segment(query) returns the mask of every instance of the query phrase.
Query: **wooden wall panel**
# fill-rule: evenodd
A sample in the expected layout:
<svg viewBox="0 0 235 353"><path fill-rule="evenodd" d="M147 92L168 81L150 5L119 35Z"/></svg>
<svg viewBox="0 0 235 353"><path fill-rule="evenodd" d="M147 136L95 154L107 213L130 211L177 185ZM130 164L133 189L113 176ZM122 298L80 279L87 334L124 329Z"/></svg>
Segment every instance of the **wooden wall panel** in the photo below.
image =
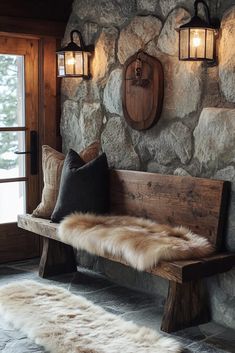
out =
<svg viewBox="0 0 235 353"><path fill-rule="evenodd" d="M0 263L4 263L6 262L32 258L39 256L39 236L28 232L22 229L18 229L16 233L16 227L15 222L11 224L1 225L1 236L0 259ZM10 238L10 243L9 241Z"/></svg>

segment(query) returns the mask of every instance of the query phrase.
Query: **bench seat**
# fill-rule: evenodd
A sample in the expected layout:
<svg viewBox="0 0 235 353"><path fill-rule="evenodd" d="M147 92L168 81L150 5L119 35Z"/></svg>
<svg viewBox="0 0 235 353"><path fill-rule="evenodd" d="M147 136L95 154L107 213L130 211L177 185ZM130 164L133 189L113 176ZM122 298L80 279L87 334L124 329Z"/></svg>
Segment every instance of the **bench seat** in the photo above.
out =
<svg viewBox="0 0 235 353"><path fill-rule="evenodd" d="M221 245L224 241L224 225L226 221L229 190L229 183L225 181L168 175L162 175L153 173L118 170L110 170L110 210L111 214L128 215L138 217L145 217L162 224L168 224L174 226L184 225L197 234L205 236L218 251L212 256L195 260L162 262L151 270L147 271L153 275L167 279L169 283L168 293L165 304L161 328L164 332L170 332L210 321L210 313L207 294L203 278L228 271L235 265L235 254L221 252ZM70 272L77 271L77 267L74 254L74 250L70 245L60 241L57 235L58 224L51 223L49 220L34 218L29 215L19 216L18 226L43 237L43 249L40 262L39 274L42 278ZM110 261L120 262L120 259L108 257ZM121 264L128 266L125 262Z"/></svg>
<svg viewBox="0 0 235 353"><path fill-rule="evenodd" d="M230 270L235 264L235 254L229 253L219 253L209 257L196 260L181 261L163 262L154 268L146 271L147 272L178 283L182 283L224 272ZM18 225L19 227L40 235L56 241L60 241L57 235L58 224L50 222L50 220L32 217L31 215L20 215L18 218ZM111 256L106 258L115 262L120 262L120 261ZM130 266L124 262L121 262L123 265Z"/></svg>

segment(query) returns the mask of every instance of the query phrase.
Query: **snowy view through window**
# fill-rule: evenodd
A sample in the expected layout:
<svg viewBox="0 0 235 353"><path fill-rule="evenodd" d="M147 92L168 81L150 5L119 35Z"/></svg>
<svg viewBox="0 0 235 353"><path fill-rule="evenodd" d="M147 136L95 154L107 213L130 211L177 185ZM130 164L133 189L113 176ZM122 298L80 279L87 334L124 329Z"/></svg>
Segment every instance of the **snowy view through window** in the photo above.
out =
<svg viewBox="0 0 235 353"><path fill-rule="evenodd" d="M23 56L11 55L0 55L0 180L25 177L25 170L24 155L17 156L14 151L24 151L25 131L14 131L14 128L25 126L24 87L24 60ZM17 218L17 214L24 213L25 193L25 181L13 181L9 182L0 182L0 223L16 222Z"/></svg>

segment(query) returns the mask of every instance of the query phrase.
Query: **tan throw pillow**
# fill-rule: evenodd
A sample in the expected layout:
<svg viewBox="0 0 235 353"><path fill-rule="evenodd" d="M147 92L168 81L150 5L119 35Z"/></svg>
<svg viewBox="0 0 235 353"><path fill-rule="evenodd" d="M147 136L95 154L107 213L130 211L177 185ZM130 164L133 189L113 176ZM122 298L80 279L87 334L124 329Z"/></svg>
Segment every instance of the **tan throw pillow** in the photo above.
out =
<svg viewBox="0 0 235 353"><path fill-rule="evenodd" d="M42 198L40 203L37 207L32 214L35 217L50 218L51 215L55 206L58 194L62 169L65 157L65 155L59 152L47 145L42 145L42 164L44 187L42 193Z"/></svg>
<svg viewBox="0 0 235 353"><path fill-rule="evenodd" d="M57 199L60 185L60 181L62 169L65 157L65 155L59 152L47 145L42 145L42 165L44 185L43 189L42 194L41 202L33 212L31 216L45 218L50 218L55 206ZM100 145L98 141L96 141L79 153L81 157L86 163L94 159L99 155Z"/></svg>

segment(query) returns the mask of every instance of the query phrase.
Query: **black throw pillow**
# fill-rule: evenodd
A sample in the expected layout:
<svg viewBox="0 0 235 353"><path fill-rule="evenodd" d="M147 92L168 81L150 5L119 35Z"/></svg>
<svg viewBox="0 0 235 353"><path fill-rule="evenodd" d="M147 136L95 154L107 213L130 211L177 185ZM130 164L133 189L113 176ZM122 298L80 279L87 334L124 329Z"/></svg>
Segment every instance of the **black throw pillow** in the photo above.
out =
<svg viewBox="0 0 235 353"><path fill-rule="evenodd" d="M109 210L109 175L107 159L104 153L90 162L86 164L76 152L70 149L65 159L62 172L59 192L55 208L50 219L54 222L59 222L66 216L76 211L85 213L89 212L97 214L106 214Z"/></svg>

